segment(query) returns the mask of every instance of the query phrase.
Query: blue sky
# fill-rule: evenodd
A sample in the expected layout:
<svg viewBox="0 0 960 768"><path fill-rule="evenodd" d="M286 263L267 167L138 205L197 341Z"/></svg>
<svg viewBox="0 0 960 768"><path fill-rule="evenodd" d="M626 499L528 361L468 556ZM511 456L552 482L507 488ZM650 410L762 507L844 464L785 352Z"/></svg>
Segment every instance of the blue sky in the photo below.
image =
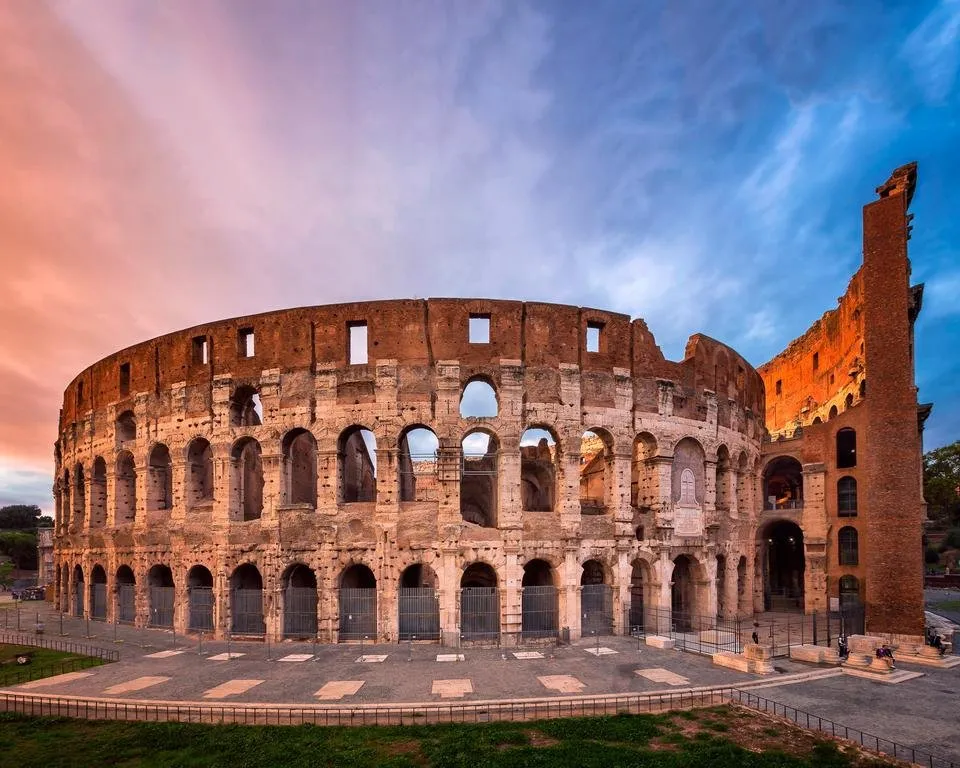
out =
<svg viewBox="0 0 960 768"><path fill-rule="evenodd" d="M0 224L13 234L2 253L9 278L0 289L0 394L9 405L0 424L0 504L19 499L48 507L57 409L68 380L92 361L128 344L207 320L290 306L376 298L477 295L597 306L644 318L668 357L679 360L687 336L699 331L727 342L759 366L835 304L860 261L860 210L896 165L920 161L911 252L915 280L927 283L917 331L917 374L921 400L936 403L925 437L928 449L960 438L960 402L958 218L954 180L960 177L960 0L892 3L786 2L341 2L6 0L0 11L0 138L0 159L15 181L0 192Z"/></svg>

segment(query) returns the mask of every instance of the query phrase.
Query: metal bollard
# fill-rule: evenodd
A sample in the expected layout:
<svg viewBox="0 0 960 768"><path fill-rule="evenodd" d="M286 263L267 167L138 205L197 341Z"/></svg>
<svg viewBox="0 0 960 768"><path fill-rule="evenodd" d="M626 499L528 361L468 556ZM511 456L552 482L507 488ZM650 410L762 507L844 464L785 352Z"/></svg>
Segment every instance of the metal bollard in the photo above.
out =
<svg viewBox="0 0 960 768"><path fill-rule="evenodd" d="M198 650L198 655L203 655L203 633L202 629L199 633Z"/></svg>
<svg viewBox="0 0 960 768"><path fill-rule="evenodd" d="M317 650L318 637L318 633L315 632L312 640L314 660L318 660Z"/></svg>
<svg viewBox="0 0 960 768"><path fill-rule="evenodd" d="M231 633L227 631L226 641L227 639L227 659L229 660L232 658L231 653Z"/></svg>
<svg viewBox="0 0 960 768"><path fill-rule="evenodd" d="M17 625L16 628L19 633L20 630L20 604L18 600L15 600L16 614Z"/></svg>

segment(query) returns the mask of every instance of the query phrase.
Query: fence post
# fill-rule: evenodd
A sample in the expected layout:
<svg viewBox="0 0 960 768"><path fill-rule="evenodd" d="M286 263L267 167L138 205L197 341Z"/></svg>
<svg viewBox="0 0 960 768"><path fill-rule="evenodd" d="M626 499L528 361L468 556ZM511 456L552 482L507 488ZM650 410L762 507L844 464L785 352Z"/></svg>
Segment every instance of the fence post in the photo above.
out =
<svg viewBox="0 0 960 768"><path fill-rule="evenodd" d="M812 617L812 622L813 644L815 647L818 643L817 611L814 611Z"/></svg>
<svg viewBox="0 0 960 768"><path fill-rule="evenodd" d="M16 616L17 627L16 628L19 633L20 630L20 604L19 600L15 600Z"/></svg>

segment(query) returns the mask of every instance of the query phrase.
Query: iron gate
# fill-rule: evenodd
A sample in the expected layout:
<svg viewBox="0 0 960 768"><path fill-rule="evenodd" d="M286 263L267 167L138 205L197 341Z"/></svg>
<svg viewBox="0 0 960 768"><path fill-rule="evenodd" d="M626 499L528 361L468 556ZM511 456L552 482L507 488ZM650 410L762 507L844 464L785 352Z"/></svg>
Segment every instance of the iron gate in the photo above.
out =
<svg viewBox="0 0 960 768"><path fill-rule="evenodd" d="M119 623L134 623L136 618L135 601L135 585L120 583L117 589L117 619Z"/></svg>
<svg viewBox="0 0 960 768"><path fill-rule="evenodd" d="M362 640L377 640L377 596L375 588L340 588L339 593L339 641Z"/></svg>
<svg viewBox="0 0 960 768"><path fill-rule="evenodd" d="M284 590L284 616L283 633L285 637L315 637L317 630L317 589L312 587L289 587Z"/></svg>
<svg viewBox="0 0 960 768"><path fill-rule="evenodd" d="M613 601L612 588L604 583L594 585L585 585L581 587L581 634L609 635L613 633Z"/></svg>
<svg viewBox="0 0 960 768"><path fill-rule="evenodd" d="M213 589L209 587L190 587L188 591L189 617L188 629L195 631L213 631L213 608L214 604Z"/></svg>
<svg viewBox="0 0 960 768"><path fill-rule="evenodd" d="M436 591L428 586L420 588L400 588L398 597L399 635L399 640L440 640L439 600Z"/></svg>
<svg viewBox="0 0 960 768"><path fill-rule="evenodd" d="M643 602L636 603L631 603L627 612L627 620L626 624L627 632L632 635L645 635L648 629L645 619L645 612ZM656 628L654 626L651 630L655 632Z"/></svg>
<svg viewBox="0 0 960 768"><path fill-rule="evenodd" d="M84 616L84 582L74 582L73 587L74 607L74 616L81 618Z"/></svg>
<svg viewBox="0 0 960 768"><path fill-rule="evenodd" d="M238 588L231 591L231 629L234 634L261 635L265 634L265 625L263 615L263 589L248 589Z"/></svg>
<svg viewBox="0 0 960 768"><path fill-rule="evenodd" d="M461 589L460 631L464 640L491 640L499 637L500 625L499 594L498 589L493 587L466 587Z"/></svg>
<svg viewBox="0 0 960 768"><path fill-rule="evenodd" d="M524 638L539 638L556 636L558 628L557 589L552 586L529 586L522 588L522 629L521 633Z"/></svg>
<svg viewBox="0 0 960 768"><path fill-rule="evenodd" d="M91 618L102 621L106 619L107 609L107 585L104 583L94 583L91 587L91 599L90 603Z"/></svg>
<svg viewBox="0 0 960 768"><path fill-rule="evenodd" d="M149 587L149 627L173 627L175 590L173 587Z"/></svg>

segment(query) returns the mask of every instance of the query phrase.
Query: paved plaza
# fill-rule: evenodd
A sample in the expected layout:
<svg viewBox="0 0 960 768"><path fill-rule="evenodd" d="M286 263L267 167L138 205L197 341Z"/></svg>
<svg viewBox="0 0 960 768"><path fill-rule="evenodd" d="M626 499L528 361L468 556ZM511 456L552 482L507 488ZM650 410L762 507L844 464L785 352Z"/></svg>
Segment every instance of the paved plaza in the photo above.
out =
<svg viewBox="0 0 960 768"><path fill-rule="evenodd" d="M21 605L21 629L32 628L39 611L47 637L120 651L119 662L15 686L11 690L125 701L352 705L460 702L689 690L696 687L725 685L753 688L758 695L915 747L960 761L960 669L909 668L923 675L892 686L843 674L839 671L776 658L774 675L761 676L715 666L707 656L653 648L629 637L606 637L580 641L571 645L515 648L446 648L433 644L376 645L202 641L197 636L175 636L169 631L118 626L63 617L63 632L60 636L60 615L41 603Z"/></svg>

